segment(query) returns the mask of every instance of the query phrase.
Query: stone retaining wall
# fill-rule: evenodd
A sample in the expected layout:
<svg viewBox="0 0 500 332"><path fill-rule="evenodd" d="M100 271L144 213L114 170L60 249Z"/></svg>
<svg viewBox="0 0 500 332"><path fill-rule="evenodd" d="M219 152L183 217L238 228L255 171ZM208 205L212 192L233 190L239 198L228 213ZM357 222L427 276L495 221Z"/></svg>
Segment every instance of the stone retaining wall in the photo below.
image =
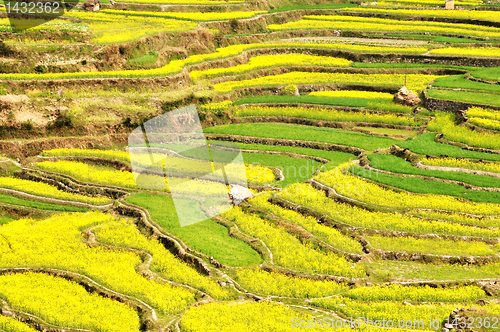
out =
<svg viewBox="0 0 500 332"><path fill-rule="evenodd" d="M425 107L430 110L437 111L453 112L454 113L461 111L466 110L471 107L475 107L488 108L498 110L500 110L500 106L495 106L479 104L457 101L449 100L433 98L428 96L426 91L424 89L423 94L423 102Z"/></svg>

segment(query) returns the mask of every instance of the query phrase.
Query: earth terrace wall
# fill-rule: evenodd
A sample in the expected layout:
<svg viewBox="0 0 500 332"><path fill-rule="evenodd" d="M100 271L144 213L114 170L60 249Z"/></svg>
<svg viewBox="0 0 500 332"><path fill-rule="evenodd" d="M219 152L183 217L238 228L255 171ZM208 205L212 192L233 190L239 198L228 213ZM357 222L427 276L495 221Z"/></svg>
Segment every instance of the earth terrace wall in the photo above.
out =
<svg viewBox="0 0 500 332"><path fill-rule="evenodd" d="M0 80L3 84L8 85L11 90L20 92L35 89L44 90L49 89L54 90L58 90L62 88L71 89L79 88L89 90L108 89L115 88L124 90L137 87L146 88L156 88L160 87L170 89L186 88L190 86L190 78L188 74L184 72L170 76L165 76L138 78L128 78L124 77L110 78L85 78L42 80Z"/></svg>
<svg viewBox="0 0 500 332"><path fill-rule="evenodd" d="M229 4L224 1L220 1L220 5L216 4L204 5L177 5L157 4L117 2L114 4L105 4L101 3L100 5L102 9L125 10L141 11L164 12L219 12L242 11L246 11L250 10L249 6L245 3L235 4ZM83 2L76 7L83 8Z"/></svg>
<svg viewBox="0 0 500 332"><path fill-rule="evenodd" d="M310 216L318 220L319 223L335 228L345 235L350 236L355 238L363 245L367 252L371 252L373 249L364 238L363 235L378 235L390 237L410 237L418 239L443 239L455 241L464 241L469 242L478 241L492 245L497 243L495 238L491 238L467 236L443 234L421 234L392 230L386 230L372 229L354 226L338 221L324 214L311 209L286 200L279 197L274 196L268 202L299 213L305 216ZM332 195L330 198L337 198Z"/></svg>
<svg viewBox="0 0 500 332"><path fill-rule="evenodd" d="M354 62L377 63L416 63L464 66L487 67L495 67L500 66L500 58L459 57L459 56L446 55L395 53L370 53L321 48L322 43L317 43L318 48L294 46L290 47L270 48L263 48L247 50L236 56L223 59L219 59L199 64L194 64L189 67L189 71L194 70L206 70L211 68L230 67L240 64L247 63L250 58L260 55L287 54L299 53L319 56L340 57ZM298 30L291 36L306 37L309 35L306 31ZM447 69L446 74L450 75L465 73L461 70L453 70ZM358 70L366 70L363 67ZM278 41L269 41L273 43ZM262 45L266 45L265 41Z"/></svg>
<svg viewBox="0 0 500 332"><path fill-rule="evenodd" d="M344 11L340 10L336 13L346 16L371 17L394 19L400 20L415 21L423 21L424 25L426 21L437 22L453 23L464 24L468 24L484 26L495 27L500 27L500 22L496 22L483 20L470 19L464 18L463 19L457 18L437 17L427 16L403 15L385 13L367 12Z"/></svg>
<svg viewBox="0 0 500 332"><path fill-rule="evenodd" d="M212 271L206 263L200 258L189 252L190 248L188 247L184 248L178 240L170 236L163 234L153 225L148 221L146 215L141 214L141 208L129 203L125 203L115 207L114 210L120 214L126 216L131 217L136 219L136 223L139 228L144 229L162 244L169 251L182 260L196 269L200 273L207 276L212 275Z"/></svg>
<svg viewBox="0 0 500 332"><path fill-rule="evenodd" d="M402 251L392 251L373 248L369 248L374 255L379 257L384 260L412 261L416 261L428 264L438 263L442 264L463 265L483 265L499 261L499 257L495 255L489 256L460 256L438 255L423 253L414 253Z"/></svg>
<svg viewBox="0 0 500 332"><path fill-rule="evenodd" d="M343 121L335 122L331 121L300 118L281 116L247 116L239 118L234 118L231 123L266 123L270 122L298 124L319 127L323 127L344 129L348 129L349 127L347 123L353 126L375 127L380 128L398 129L407 130L414 130L423 129L423 127L415 126L413 127L400 125L396 125L384 123L361 122L353 121ZM297 107L303 105L297 104L285 105ZM383 134L379 136L389 136L384 134ZM271 106L267 104L264 106ZM369 133L371 132L367 131L365 132Z"/></svg>
<svg viewBox="0 0 500 332"><path fill-rule="evenodd" d="M480 104L449 100L444 99L440 99L429 97L425 89L422 94L423 96L423 102L425 107L430 110L435 111L442 111L455 113L466 110L471 107L475 107L488 108L498 110L500 110L500 106L496 106Z"/></svg>
<svg viewBox="0 0 500 332"><path fill-rule="evenodd" d="M94 78L75 79L21 80L1 80L1 82L7 85L10 90L19 92L32 89L49 89L58 90L62 88L73 89L78 88L87 89L116 88L125 90L136 86L175 89L190 87L191 79L186 70L184 72L168 76L149 77L139 78L134 77ZM268 54L301 53L321 56L340 57L356 62L375 63L411 63L434 64L482 67L496 67L500 66L500 58L484 58L438 55L384 53L370 53L352 52L330 49L316 49L293 46L295 47L284 48L284 52L276 52L275 48L261 52L263 50L253 50L253 54ZM244 59L237 60L229 59L216 60L217 62L211 62L210 68L215 68L217 64L223 65L225 60L230 65L232 60L235 63ZM198 68L202 69L207 67L196 65L188 66L188 70ZM456 71L448 70L446 74L462 74L464 71ZM366 69L351 69L356 72L366 72ZM341 68L338 71L346 70Z"/></svg>
<svg viewBox="0 0 500 332"><path fill-rule="evenodd" d="M276 145L285 146L302 147L330 151L338 151L350 153L359 156L364 150L355 147L326 143L309 141L305 141L284 139L279 139L255 137L232 135L210 134L204 134L208 140L214 140L234 142L253 144L253 143L257 144Z"/></svg>
<svg viewBox="0 0 500 332"><path fill-rule="evenodd" d="M126 144L128 139L128 134L118 134L116 135L111 135L92 137L68 137L48 138L41 140L0 141L0 151L5 155L12 158L23 159L31 156L35 156L46 150L62 148L68 148L91 149L96 148L103 149L112 147L115 143L122 144Z"/></svg>
<svg viewBox="0 0 500 332"><path fill-rule="evenodd" d="M16 172L16 177L26 180L45 183L57 187L59 190L82 195L93 195L105 197L110 197L114 199L125 196L128 192L124 190L129 190L131 189L96 184L79 181L69 176L52 172L35 169L26 169L26 168Z"/></svg>
<svg viewBox="0 0 500 332"><path fill-rule="evenodd" d="M480 20L468 19L416 16L394 15L383 13L374 13L356 12L326 9L315 9L303 10L296 10L258 15L252 18L237 20L237 26L231 25L231 21L209 22L203 22L200 26L206 26L212 29L218 29L223 32L251 32L255 33L261 31L270 24L282 24L300 19L305 15L326 15L339 14L349 16L376 17L384 18L394 18L403 20L422 21L430 21L452 23L460 23L478 25L483 26L500 27L500 22L495 22Z"/></svg>
<svg viewBox="0 0 500 332"><path fill-rule="evenodd" d="M299 92L303 94L318 91L354 90L361 91L369 91L390 93L392 94L396 93L398 89L397 87L383 86L356 85L350 84L299 84L298 87ZM235 98L240 98L249 96L272 95L279 95L282 87L286 85L285 81L282 86L272 86L252 87L237 89L233 89L228 95ZM316 104L315 107L327 108L328 106ZM292 103L286 105L288 106L295 105ZM334 107L340 109L344 106ZM299 105L303 107L303 104ZM349 108L352 110L355 108Z"/></svg>
<svg viewBox="0 0 500 332"><path fill-rule="evenodd" d="M75 282L84 288L89 293L98 295L128 305L138 312L141 322L140 331L152 331L156 318L156 314L150 306L140 300L127 295L122 294L109 289L90 278L85 275L70 271L66 271L50 268L5 268L0 270L0 275L6 275L31 272L38 273L43 273ZM46 329L48 324L40 324L38 317L31 315L21 315L19 320L28 324L41 331L54 332L63 332L69 330L61 328L57 328L53 324L51 329ZM75 330L79 330L77 328L70 329L70 331ZM2 307L0 307L0 313L2 313Z"/></svg>

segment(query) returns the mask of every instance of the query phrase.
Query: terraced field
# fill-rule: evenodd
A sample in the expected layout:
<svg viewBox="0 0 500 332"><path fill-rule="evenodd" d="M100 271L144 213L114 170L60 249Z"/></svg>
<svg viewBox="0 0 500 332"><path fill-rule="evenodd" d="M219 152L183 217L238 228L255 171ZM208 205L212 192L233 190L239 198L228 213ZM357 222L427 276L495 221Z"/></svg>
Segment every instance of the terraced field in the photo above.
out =
<svg viewBox="0 0 500 332"><path fill-rule="evenodd" d="M0 331L188 332L321 331L328 329L375 331L382 327L403 331L484 332L498 329L500 304L500 1L454 0L454 10L445 9L444 0L385 0L377 2L253 0L103 0L94 12L83 2L67 4L64 14L50 18L11 13L7 1L0 11ZM239 200L239 189L247 195Z"/></svg>

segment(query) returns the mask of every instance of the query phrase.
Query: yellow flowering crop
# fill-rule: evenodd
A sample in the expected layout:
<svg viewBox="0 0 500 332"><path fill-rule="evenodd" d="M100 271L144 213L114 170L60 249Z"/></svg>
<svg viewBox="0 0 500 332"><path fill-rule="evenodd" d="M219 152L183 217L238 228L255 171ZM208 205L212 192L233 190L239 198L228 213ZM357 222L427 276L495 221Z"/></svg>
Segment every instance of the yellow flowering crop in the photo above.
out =
<svg viewBox="0 0 500 332"><path fill-rule="evenodd" d="M421 22L423 21L403 20L391 19L387 18L367 17L332 15L305 15L304 19L328 21L341 22L350 22L373 23L399 26L404 25L416 26L437 27L463 29L478 31L500 32L500 29L497 28L470 24L429 21Z"/></svg>
<svg viewBox="0 0 500 332"><path fill-rule="evenodd" d="M318 56L302 54L281 54L277 55L267 55L254 57L246 64L236 66L227 68L216 68L203 71L193 71L189 73L193 79L208 78L217 76L241 74L252 70L272 67L275 66L314 66L337 67L343 67L348 66L353 62L345 59L325 56Z"/></svg>
<svg viewBox="0 0 500 332"><path fill-rule="evenodd" d="M32 74L25 74L21 73L11 74L0 74L0 80L18 80L67 79L71 78L80 79L86 78L109 77L126 78L159 76L172 75L181 72L185 66L191 65L203 62L236 56L247 50L272 48L273 49L287 49L291 48L306 49L330 49L369 53L412 53L421 54L427 52L427 48L411 48L357 45L343 44L290 43L255 43L249 44L232 45L222 48L218 48L215 53L193 55L183 60L174 60L161 68L138 70L106 71L98 72L58 73ZM128 23L118 16L114 14L117 24L123 24L117 27L121 30L126 30L133 23ZM176 20L170 20L177 25L180 24L186 29L191 29L197 23L191 22L183 22ZM105 30L111 27L109 23L105 23L108 17L103 17L103 22L99 28ZM101 37L112 41L116 41L118 37L113 34ZM151 27L138 23L146 32L151 31ZM89 13L81 12L70 12L74 14L84 15ZM167 20L158 18L148 18L154 20ZM125 33L135 33L132 31ZM139 30L138 34L143 33Z"/></svg>
<svg viewBox="0 0 500 332"><path fill-rule="evenodd" d="M467 116L472 117L482 118L495 120L500 121L500 111L498 110L481 108L479 107L470 107L466 112Z"/></svg>
<svg viewBox="0 0 500 332"><path fill-rule="evenodd" d="M387 7L391 6L404 7L410 7L408 6L417 7L427 7L442 6L444 3L434 0L383 0L378 2L378 6ZM456 6L479 6L484 3L479 0L458 0L454 2Z"/></svg>
<svg viewBox="0 0 500 332"><path fill-rule="evenodd" d="M264 271L256 269L238 269L236 272L236 280L242 287L258 294L265 295L300 298L309 298L329 296L345 292L350 288L344 284L340 284L335 281L317 280L313 280L302 278L291 277L278 273Z"/></svg>
<svg viewBox="0 0 500 332"><path fill-rule="evenodd" d="M68 11L64 13L65 17L77 18L84 21L96 35L93 42L105 44L125 42L137 39L144 36L156 34L160 32L176 32L192 30L197 27L197 23L188 21L183 21L158 17L140 16L129 15L125 18L123 15L110 12L94 12L72 11Z"/></svg>
<svg viewBox="0 0 500 332"><path fill-rule="evenodd" d="M360 122L386 123L410 126L420 126L422 123L413 118L391 114L377 114L365 112L353 112L319 108L293 107L278 107L252 106L239 109L235 113L236 116L282 116L312 119L330 121Z"/></svg>
<svg viewBox="0 0 500 332"><path fill-rule="evenodd" d="M100 247L91 247L84 242L82 230L91 227L114 222L114 217L103 213L91 212L87 213L58 214L43 220L20 219L11 222L0 227L0 238L8 239L10 246L0 244L0 267L7 268L23 266L37 268L51 268L79 273L84 275L112 290L129 296L141 298L160 312L167 314L183 311L188 305L194 301L194 294L184 289L146 279L136 271L136 267L143 262L136 253L122 250L111 250Z"/></svg>
<svg viewBox="0 0 500 332"><path fill-rule="evenodd" d="M76 194L63 191L54 186L44 183L21 179L6 177L0 177L0 187L19 191L38 196L46 197L64 200L88 203L98 205L102 205L110 202L110 198L100 197L93 197Z"/></svg>
<svg viewBox="0 0 500 332"><path fill-rule="evenodd" d="M456 24L436 22L404 21L377 18L373 18L349 16L324 16L312 15L310 16L304 16L303 20L285 23L280 25L276 24L269 25L267 29L274 30L318 29L333 29L350 30L373 31L404 32L428 32L436 34L450 34L471 36L484 37L500 37L500 29L466 24Z"/></svg>
<svg viewBox="0 0 500 332"><path fill-rule="evenodd" d="M397 9L397 11L392 9L364 8L343 8L344 11L364 12L383 13L400 15L411 16L420 16L441 17L454 18L469 19L489 21L495 21L500 22L500 18L497 11L469 10L457 10L453 11L449 10L429 10L401 9Z"/></svg>
<svg viewBox="0 0 500 332"><path fill-rule="evenodd" d="M500 57L500 53L497 47L477 47L457 48L449 47L451 48L434 49L429 51L430 54L443 55L454 55L464 57L462 56L483 57Z"/></svg>
<svg viewBox="0 0 500 332"><path fill-rule="evenodd" d="M237 19L241 19L250 18L260 14L267 13L264 11L247 11L243 12L239 11L221 12L208 12L204 13L198 12L159 12L137 11L125 11L119 10L107 9L100 11L105 13L123 15L127 15L127 19L129 16L152 17L160 17L167 18L180 19L192 21L215 21Z"/></svg>
<svg viewBox="0 0 500 332"><path fill-rule="evenodd" d="M36 332L38 331L32 328L28 325L19 321L14 318L8 317L1 315L0 316L0 329L1 331L10 332Z"/></svg>
<svg viewBox="0 0 500 332"><path fill-rule="evenodd" d="M188 285L208 293L212 296L218 299L225 299L229 297L229 292L221 288L218 284L199 273L186 263L180 260L169 251L157 240L146 238L138 229L135 225L129 224L121 218L119 221L107 224L97 228L95 232L99 242L105 243L121 247L133 248L143 250L149 252L154 257L151 266L152 271L157 272L165 279Z"/></svg>
<svg viewBox="0 0 500 332"><path fill-rule="evenodd" d="M290 84L354 84L367 85L390 86L399 87L403 85L405 81L405 74L356 74L334 73L298 72L293 72L285 74L261 77L253 79L238 81L229 81L213 85L216 91L223 92L229 92L234 89L251 87L256 86L280 86ZM424 89L430 83L437 78L443 76L412 74L406 75L408 89L419 90Z"/></svg>
<svg viewBox="0 0 500 332"><path fill-rule="evenodd" d="M294 317L299 320L314 320L313 316L295 311L285 305L281 305L273 302L263 301L259 302L225 303L211 303L196 307L192 307L184 314L180 324L181 330L187 332L204 332L208 331L229 332L235 332L250 331L254 332L287 331L291 331L296 330L291 327L291 322ZM324 328L318 327L316 328L308 328L307 331L324 331ZM347 332L343 330L340 332Z"/></svg>
<svg viewBox="0 0 500 332"><path fill-rule="evenodd" d="M107 332L139 332L140 323L137 312L127 305L111 299L102 297L96 293L88 293L84 287L75 282L41 273L25 273L0 276L0 296L16 309L33 314L56 326L64 326L75 328Z"/></svg>
<svg viewBox="0 0 500 332"><path fill-rule="evenodd" d="M346 204L340 203L325 196L325 194L306 184L294 184L281 192L278 196L292 202L309 208L315 211L326 214L338 222L363 228L405 232L419 234L442 234L491 237L498 237L500 234L499 230L483 229L444 222L422 220L418 218L410 217L398 213L374 212ZM382 195L385 193L378 193Z"/></svg>
<svg viewBox="0 0 500 332"><path fill-rule="evenodd" d="M463 214L457 213L450 213L434 211L424 210L413 210L408 212L409 215L423 217L429 219L444 221L455 223L459 223L465 225L470 225L484 227L500 227L500 218L496 217L486 216L479 216L475 217Z"/></svg>
<svg viewBox="0 0 500 332"><path fill-rule="evenodd" d="M469 118L468 123L469 123L476 126L488 129L496 130L500 130L500 121L496 120L480 118L473 117Z"/></svg>
<svg viewBox="0 0 500 332"><path fill-rule="evenodd" d="M422 158L421 163L425 165L446 167L461 168L490 172L496 173L500 173L500 163L481 162L468 160L464 159L444 158L431 158L433 159Z"/></svg>
<svg viewBox="0 0 500 332"><path fill-rule="evenodd" d="M137 188L132 172L113 170L103 170L94 166L80 162L68 161L61 161L53 162L48 161L37 163L37 166L43 169L66 174L84 181L107 185L138 189ZM76 156L95 157L114 160L113 159L122 161L126 163L130 163L129 153L124 151L84 149L54 149L45 151L41 155L48 156ZM191 175L195 176L200 175L205 175L206 168L202 167L202 163L194 163L189 159L173 157L168 157L176 162L169 162L166 171L178 174L182 176ZM266 167L254 165L245 165L247 178L250 183L258 185L269 184L276 181L273 171ZM144 163L141 165L141 159L139 158L137 164L141 166L152 170L163 171L162 168L149 167L146 162L151 158L145 154L143 159ZM236 180L235 176L240 174L236 171L230 171L240 166L230 165L226 165L227 172L234 176L230 179ZM142 181L147 178L151 183L158 182L158 177L153 175L143 176ZM171 185L187 180L184 178L169 178L168 181ZM217 173L214 173L214 179L223 180L217 178Z"/></svg>
<svg viewBox="0 0 500 332"><path fill-rule="evenodd" d="M453 120L453 115L441 113L436 115L436 117L428 123L427 130L443 133L446 139L467 144L473 146L491 149L500 149L500 134L474 131L464 126L456 125Z"/></svg>
<svg viewBox="0 0 500 332"><path fill-rule="evenodd" d="M251 204L261 209L269 212L281 219L298 225L302 227L316 236L334 247L346 252L359 254L363 254L362 247L360 243L353 239L344 235L338 230L334 228L319 224L315 218L308 216L304 216L297 212L286 209L269 203L268 200L272 194L268 192L264 192L252 199Z"/></svg>
<svg viewBox="0 0 500 332"><path fill-rule="evenodd" d="M425 327L429 330L429 319L439 319L442 323L457 306L456 304L449 304L441 305L434 303L419 305L406 305L401 302L384 301L374 302L366 302L353 300L346 298L337 297L335 298L317 299L312 301L311 304L320 307L340 312L349 317L357 318L358 317L368 317L371 321L380 320L392 321L394 325L393 327L398 328L398 324L401 320L404 322L409 321L413 324L416 321L422 321L419 330ZM412 329L411 325L408 329Z"/></svg>
<svg viewBox="0 0 500 332"><path fill-rule="evenodd" d="M14 21L17 29L22 29L24 24L26 24L23 28L29 27L29 31L39 31L62 32L80 32L84 33L89 31L89 24L79 23L75 23L68 20L57 19L47 22L43 20L38 20L39 25L33 25L38 21L35 19L28 19L24 20L20 20ZM11 23L8 18L0 18L0 30L3 31L11 32L13 31Z"/></svg>
<svg viewBox="0 0 500 332"><path fill-rule="evenodd" d="M79 162L69 161L59 161L55 162L45 161L36 163L37 168L68 175L82 181L106 185L137 189L141 189L135 182L134 174L132 172L117 170L104 170L94 166ZM168 177L168 179L162 176L147 174L141 174L141 183L148 184L148 188L155 188L159 190L168 189L169 185L172 186L185 182L183 186L177 188L183 192L180 192L188 195L195 194L210 196L217 196L228 193L225 184L219 183L214 183L205 180L184 178L180 177ZM206 192L199 192L199 183L207 184L204 188Z"/></svg>
<svg viewBox="0 0 500 332"><path fill-rule="evenodd" d="M273 171L266 167L254 165L249 165L245 167L248 180L251 184L260 185L270 184L276 181L276 178Z"/></svg>
<svg viewBox="0 0 500 332"><path fill-rule="evenodd" d="M388 93L379 92L367 91L337 90L339 91L319 91L311 92L309 95L315 96L334 97L360 98L365 99L384 99L391 100L395 97L392 94Z"/></svg>
<svg viewBox="0 0 500 332"><path fill-rule="evenodd" d="M404 301L406 300L422 302L458 302L473 301L485 296L485 292L479 286L471 285L460 287L438 288L434 288L427 286L405 286L397 284L379 285L371 287L360 287L349 289L344 296L357 300L364 301Z"/></svg>
<svg viewBox="0 0 500 332"><path fill-rule="evenodd" d="M342 165L328 172L319 174L314 178L318 181L332 187L341 195L347 196L361 201L377 205L397 208L416 209L414 208L435 209L485 215L495 215L500 214L500 205L491 203L478 203L465 201L447 196L430 194L421 195L402 192L397 192L366 181L360 178L344 172L351 165L348 163Z"/></svg>
<svg viewBox="0 0 500 332"><path fill-rule="evenodd" d="M280 228L257 216L243 213L239 207L236 207L224 213L224 217L236 223L241 230L250 236L257 237L263 241L270 249L273 254L275 264L295 270L313 273L327 274L350 277L362 277L366 274L361 266L353 266L344 258L332 253L325 253L316 249L311 245L303 244L295 237L291 235L284 229Z"/></svg>
<svg viewBox="0 0 500 332"><path fill-rule="evenodd" d="M129 153L125 151L111 150L84 149L74 149L62 148L60 149L56 149L46 150L41 153L42 156L54 156L52 157L61 156L68 156L72 157L76 156L93 157L108 159L114 159L125 162L130 163Z"/></svg>
<svg viewBox="0 0 500 332"><path fill-rule="evenodd" d="M233 102L229 100L225 100L225 101L215 103L203 104L199 106L200 109L206 111L215 112L224 111L231 107L233 104Z"/></svg>
<svg viewBox="0 0 500 332"><path fill-rule="evenodd" d="M438 255L469 256L491 256L495 254L490 246L484 242L474 241L456 241L444 239L423 239L408 237L387 237L375 235L365 237L373 247L380 249L392 251L402 251L412 253L422 253Z"/></svg>

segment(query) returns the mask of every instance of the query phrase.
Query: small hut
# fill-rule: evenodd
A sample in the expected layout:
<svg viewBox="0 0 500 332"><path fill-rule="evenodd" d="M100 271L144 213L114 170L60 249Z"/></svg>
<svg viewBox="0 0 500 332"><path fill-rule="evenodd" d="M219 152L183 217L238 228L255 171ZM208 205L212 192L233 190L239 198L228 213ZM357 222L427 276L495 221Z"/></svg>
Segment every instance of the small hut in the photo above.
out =
<svg viewBox="0 0 500 332"><path fill-rule="evenodd" d="M242 202L247 200L250 198L254 197L254 194L248 189L242 186L238 185L233 185L230 191L229 192L229 196L232 203L232 204L236 206L241 204Z"/></svg>
<svg viewBox="0 0 500 332"><path fill-rule="evenodd" d="M445 9L448 10L453 10L455 9L454 0L445 0Z"/></svg>

